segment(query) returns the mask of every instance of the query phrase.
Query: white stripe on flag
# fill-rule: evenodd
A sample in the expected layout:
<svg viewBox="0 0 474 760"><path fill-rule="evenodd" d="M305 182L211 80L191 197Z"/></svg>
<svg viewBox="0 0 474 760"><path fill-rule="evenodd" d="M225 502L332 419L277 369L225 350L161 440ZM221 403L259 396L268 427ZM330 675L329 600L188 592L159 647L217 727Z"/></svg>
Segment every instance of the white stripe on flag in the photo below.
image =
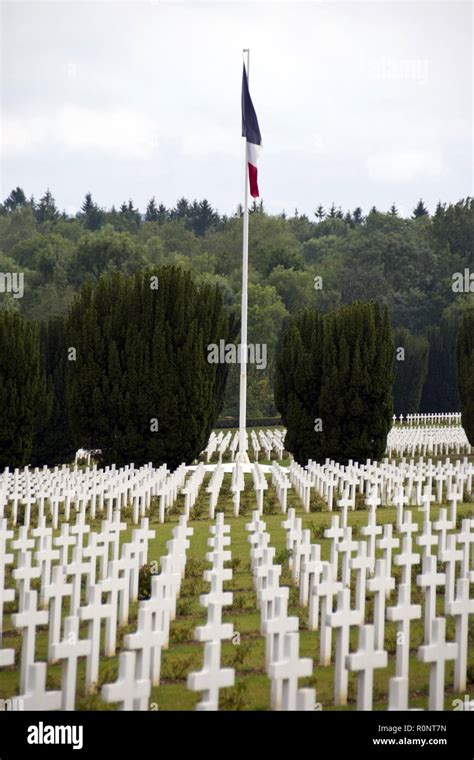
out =
<svg viewBox="0 0 474 760"><path fill-rule="evenodd" d="M258 156L261 149L261 145L254 144L247 142L247 161L254 166L257 166Z"/></svg>

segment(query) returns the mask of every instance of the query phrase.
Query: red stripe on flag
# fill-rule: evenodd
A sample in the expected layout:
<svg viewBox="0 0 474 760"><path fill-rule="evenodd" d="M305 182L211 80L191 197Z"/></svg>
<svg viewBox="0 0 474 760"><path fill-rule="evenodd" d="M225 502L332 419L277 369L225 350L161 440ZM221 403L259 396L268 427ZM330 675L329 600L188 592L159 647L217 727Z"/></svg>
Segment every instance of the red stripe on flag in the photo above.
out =
<svg viewBox="0 0 474 760"><path fill-rule="evenodd" d="M258 180L258 174L257 167L248 162L250 193L253 198L259 197Z"/></svg>

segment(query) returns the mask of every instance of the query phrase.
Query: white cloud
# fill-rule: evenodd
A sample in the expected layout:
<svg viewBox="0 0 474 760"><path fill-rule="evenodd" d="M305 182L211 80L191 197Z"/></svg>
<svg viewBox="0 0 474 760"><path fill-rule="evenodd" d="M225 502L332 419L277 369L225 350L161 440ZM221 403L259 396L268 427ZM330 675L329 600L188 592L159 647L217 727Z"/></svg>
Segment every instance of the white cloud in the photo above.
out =
<svg viewBox="0 0 474 760"><path fill-rule="evenodd" d="M101 109L68 104L46 115L4 115L2 123L2 153L6 156L27 154L52 144L69 151L80 152L97 151L101 153L112 154L121 158L148 158L158 144L157 126L155 121L145 115L125 108Z"/></svg>
<svg viewBox="0 0 474 760"><path fill-rule="evenodd" d="M394 150L392 151L382 152L369 156L366 163L369 178L375 182L390 182L394 183L411 181L421 178L427 179L439 176L443 169L443 162L439 150Z"/></svg>
<svg viewBox="0 0 474 760"><path fill-rule="evenodd" d="M184 156L228 155L235 155L239 147L239 132L228 128L221 127L211 123L206 124L204 123L197 125L194 123L191 129L186 129L181 136L181 151Z"/></svg>

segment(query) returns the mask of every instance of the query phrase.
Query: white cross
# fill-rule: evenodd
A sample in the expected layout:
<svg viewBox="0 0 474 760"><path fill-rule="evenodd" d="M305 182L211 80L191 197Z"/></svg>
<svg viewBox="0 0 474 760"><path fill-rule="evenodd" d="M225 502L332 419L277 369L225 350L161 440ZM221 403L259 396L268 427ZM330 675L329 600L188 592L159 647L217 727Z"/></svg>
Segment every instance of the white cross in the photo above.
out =
<svg viewBox="0 0 474 760"><path fill-rule="evenodd" d="M266 637L266 656L267 670L271 663L280 658L283 650L283 643L285 634L298 631L299 625L299 619L294 616L288 616L287 611L289 592L288 587L283 587L279 589L274 598L274 603L272 609L272 614L262 625L264 633Z"/></svg>
<svg viewBox="0 0 474 760"><path fill-rule="evenodd" d="M107 595L107 601L111 606L111 614L106 619L105 642L105 656L114 656L116 648L117 624L119 609L122 609L129 598L129 579L122 560L112 560L109 562L108 577L100 582L101 591ZM126 620L128 616L123 608L121 624L125 624L122 620Z"/></svg>
<svg viewBox="0 0 474 760"><path fill-rule="evenodd" d="M52 662L52 646L59 641L61 629L62 602L64 597L72 596L72 583L66 583L66 577L62 566L56 565L52 571L52 577L51 584L45 588L45 599L50 602L50 613L48 633L48 658Z"/></svg>
<svg viewBox="0 0 474 760"><path fill-rule="evenodd" d="M357 625L361 625L363 621L361 610L357 609L351 610L350 590L346 588L338 592L337 599L337 610L330 613L327 617L328 625L336 629L335 683L335 705L345 705L347 702L348 678L348 672L346 668L346 657L349 651L349 636L351 627Z"/></svg>
<svg viewBox="0 0 474 760"><path fill-rule="evenodd" d="M428 521L424 523L424 529L422 534L416 538L416 544L422 548L422 562L427 557L431 555L431 548L437 546L438 542L438 537L432 533L432 523Z"/></svg>
<svg viewBox="0 0 474 760"><path fill-rule="evenodd" d="M462 560L463 556L462 550L456 549L456 534L451 534L446 536L446 548L441 554L441 560L445 565L446 574L445 597L445 611L446 611L448 603L454 600L455 583L456 573L456 566L457 562Z"/></svg>
<svg viewBox="0 0 474 760"><path fill-rule="evenodd" d="M333 598L343 589L342 582L336 580L333 569L330 563L324 563L321 582L313 589L313 594L312 598L316 613L312 616L317 620L317 610L319 606L319 601L321 598L320 629L320 665L324 666L329 665L331 660L332 638L332 629L328 623L328 616L333 610ZM310 618L313 611L310 605Z"/></svg>
<svg viewBox="0 0 474 760"><path fill-rule="evenodd" d="M282 570L280 565L273 565L268 569L268 573L265 584L262 588L260 592L259 598L261 606L261 624L260 629L262 634L264 634L264 626L267 620L273 616L273 612L276 596L280 589L279 584L279 580Z"/></svg>
<svg viewBox="0 0 474 760"><path fill-rule="evenodd" d="M457 580L456 589L456 596L454 600L447 603L447 614L455 616L456 625L456 641L459 647L458 655L455 663L454 680L454 690L459 693L466 690L467 653L468 651L468 629L469 615L474 614L474 599L470 597L470 584L467 578L462 578Z"/></svg>
<svg viewBox="0 0 474 760"><path fill-rule="evenodd" d="M375 642L375 633L373 625L362 625L359 629L359 648L357 652L346 655L346 669L358 672L357 709L360 711L370 711L373 707L373 677L374 669L387 667L388 659L387 652L382 649L377 648Z"/></svg>
<svg viewBox="0 0 474 760"><path fill-rule="evenodd" d="M35 653L36 629L38 626L47 625L49 616L47 611L37 609L37 591L27 591L24 596L24 604L22 612L12 614L12 625L23 630L21 657L20 682L20 691L24 693L27 683L29 665L33 665Z"/></svg>
<svg viewBox="0 0 474 760"><path fill-rule="evenodd" d="M143 711L148 709L149 700L151 689L151 682L149 678L137 678L136 673L136 653L122 651L120 655L119 666L119 674L117 680L113 683L106 684L102 687L101 694L103 700L108 703L118 703L121 711L139 710Z"/></svg>
<svg viewBox="0 0 474 760"><path fill-rule="evenodd" d="M324 530L324 537L332 540L330 560L332 566L335 574L335 579L337 579L338 569L338 562L337 545L340 539L344 538L344 528L339 527L340 515L336 515L332 517L330 528Z"/></svg>
<svg viewBox="0 0 474 760"><path fill-rule="evenodd" d="M159 686L161 662L161 652L164 641L164 634L160 627L156 626L155 616L150 606L144 605L139 606L137 630L134 634L127 634L124 638L124 648L137 651L137 679L144 679L151 678L154 686Z"/></svg>
<svg viewBox="0 0 474 760"><path fill-rule="evenodd" d="M385 565L387 577L390 577L392 565L392 555L393 549L397 549L400 544L400 540L393 537L393 525L388 523L383 526L383 537L377 541L377 547L383 551L383 557L385 560Z"/></svg>
<svg viewBox="0 0 474 760"><path fill-rule="evenodd" d="M15 589L5 589L5 568L7 564L11 564L14 558L12 554L7 554L7 541L13 537L14 533L13 531L7 530L7 521L5 517L0 520L0 648L2 642L3 620L3 612L4 604L15 600Z"/></svg>
<svg viewBox="0 0 474 760"><path fill-rule="evenodd" d="M93 690L95 684L97 684L99 669L99 658L101 639L101 625L104 618L110 617L112 611L110 603L106 604L102 603L102 591L100 585L89 587L88 594L88 604L79 609L79 616L81 621L88 621L88 637L91 641L91 650L90 654L87 658L86 671L86 688L89 692Z"/></svg>
<svg viewBox="0 0 474 760"><path fill-rule="evenodd" d="M300 581L300 605L307 606L315 585L319 580L322 570L323 564L320 556L321 552L321 548L319 544L311 544L310 555L303 560Z"/></svg>
<svg viewBox="0 0 474 760"><path fill-rule="evenodd" d="M474 534L471 530L471 519L463 519L461 525L461 530L457 535L457 543L463 547L462 551L461 568L460 572L462 577L469 578L470 564L469 558L470 556L470 549L471 545L474 545Z"/></svg>
<svg viewBox="0 0 474 760"><path fill-rule="evenodd" d="M281 657L271 663L268 670L269 676L273 681L281 682L281 704L272 704L272 710L294 711L297 707L297 703L298 681L300 677L310 676L312 674L313 664L312 659L299 657L299 633L286 633L284 637L283 651Z"/></svg>
<svg viewBox="0 0 474 760"><path fill-rule="evenodd" d="M187 681L188 688L194 691L203 691L203 699L197 704L196 709L202 711L214 711L218 710L219 702L219 692L221 688L226 688L234 685L235 679L235 673L234 669L228 668L221 668L220 664L221 646L221 641L208 641L205 643L203 668L200 671L189 673Z"/></svg>
<svg viewBox="0 0 474 760"><path fill-rule="evenodd" d="M445 584L446 578L446 574L437 572L437 560L435 556L430 555L425 557L422 568L422 574L417 576L416 582L420 587L425 589L424 624L424 641L428 645L431 632L432 621L436 616L436 592L437 586Z"/></svg>
<svg viewBox="0 0 474 760"><path fill-rule="evenodd" d="M41 569L37 566L32 566L32 553L28 551L21 551L17 568L13 569L12 576L19 587L19 608L21 611L24 607L26 594L30 591L30 586L31 580L40 578Z"/></svg>
<svg viewBox="0 0 474 760"><path fill-rule="evenodd" d="M396 675L402 677L408 678L409 664L410 636L410 625L411 621L421 618L421 605L411 605L411 586L408 584L401 584L398 588L398 604L394 606L387 608L387 619L397 623Z"/></svg>
<svg viewBox="0 0 474 760"><path fill-rule="evenodd" d="M89 533L89 540L88 545L83 548L83 556L89 560L90 564L89 582L92 586L96 583L97 563L99 558L103 564L107 548L101 541L101 536L97 532Z"/></svg>
<svg viewBox="0 0 474 760"><path fill-rule="evenodd" d="M367 555L371 562L371 572L372 574L375 568L376 548L376 540L378 535L382 534L383 528L376 523L376 511L373 505L368 517L368 522L367 526L361 528L361 533L368 538L368 548Z"/></svg>
<svg viewBox="0 0 474 760"><path fill-rule="evenodd" d="M218 603L208 602L208 620L206 625L196 627L195 632L195 640L202 642L230 639L233 633L233 624L227 623L222 623L222 605Z"/></svg>
<svg viewBox="0 0 474 760"><path fill-rule="evenodd" d="M27 527L21 526L19 530L17 539L11 542L11 548L16 551L23 552L29 551L34 548L35 542L33 538L29 538L29 531Z"/></svg>
<svg viewBox="0 0 474 760"><path fill-rule="evenodd" d="M358 546L356 556L351 561L351 568L356 571L356 608L360 611L363 621L365 614L365 602L366 590L367 572L371 570L372 566L372 558L368 556L367 543L361 540L357 545Z"/></svg>
<svg viewBox="0 0 474 760"><path fill-rule="evenodd" d="M179 575L163 569L162 573L152 578L152 591L149 603L153 607L160 622L159 624L164 633L164 648L168 648L170 622L173 611L176 607L176 592Z"/></svg>
<svg viewBox="0 0 474 760"><path fill-rule="evenodd" d="M396 523L397 529L399 532L402 524L403 524L404 510L404 506L408 504L409 500L409 497L405 495L404 490L401 484L397 489L396 495L393 499L393 503L397 509L397 514Z"/></svg>
<svg viewBox="0 0 474 760"><path fill-rule="evenodd" d="M433 618L430 643L419 647L418 653L418 657L421 662L430 663L429 710L439 711L444 709L445 663L450 660L456 660L459 648L457 643L447 643L445 639L446 629L446 618Z"/></svg>
<svg viewBox="0 0 474 760"><path fill-rule="evenodd" d="M54 711L61 709L62 696L61 691L46 691L46 683L47 665L43 662L29 664L27 676L26 688L20 696L22 701L23 709L33 711Z"/></svg>
<svg viewBox="0 0 474 760"><path fill-rule="evenodd" d="M69 562L69 547L74 547L76 544L76 538L70 534L70 523L63 523L61 526L60 536L54 538L53 542L54 546L59 547L60 552L59 561L60 564L66 566Z"/></svg>
<svg viewBox="0 0 474 760"><path fill-rule="evenodd" d="M351 567L352 553L358 549L358 542L352 540L352 527L348 527L344 529L344 537L336 546L337 554L342 554L341 579L344 586L350 586L351 580Z"/></svg>
<svg viewBox="0 0 474 760"><path fill-rule="evenodd" d="M394 563L396 565L401 566L402 570L402 584L411 587L411 568L420 563L420 555L412 552L412 542L411 535L409 534L403 538L402 545L402 551L394 557Z"/></svg>
<svg viewBox="0 0 474 760"><path fill-rule="evenodd" d="M88 591L90 585L89 581L90 575L90 562L82 562L82 547L78 545L73 550L72 557L72 561L65 569L66 575L72 577L72 590L70 610L72 615L77 615L81 604L81 599L82 581L83 575L86 575L86 587Z"/></svg>
<svg viewBox="0 0 474 760"><path fill-rule="evenodd" d="M61 683L62 699L61 710L71 711L75 709L76 691L77 665L79 657L90 656L91 652L92 642L88 639L79 639L79 618L76 616L69 616L64 619L64 639L53 644L51 650L51 656L53 660L62 660L62 679Z"/></svg>
<svg viewBox="0 0 474 760"><path fill-rule="evenodd" d="M376 648L383 649L384 640L385 614L386 597L395 587L395 580L391 575L387 575L386 564L386 559L377 559L376 562L374 577L368 580L367 585L367 589L374 594L374 624Z"/></svg>
<svg viewBox="0 0 474 760"><path fill-rule="evenodd" d="M447 519L447 509L442 507L439 511L438 521L433 523L433 528L439 533L438 550L438 555L440 558L446 547L446 540L448 531L455 527L450 520Z"/></svg>

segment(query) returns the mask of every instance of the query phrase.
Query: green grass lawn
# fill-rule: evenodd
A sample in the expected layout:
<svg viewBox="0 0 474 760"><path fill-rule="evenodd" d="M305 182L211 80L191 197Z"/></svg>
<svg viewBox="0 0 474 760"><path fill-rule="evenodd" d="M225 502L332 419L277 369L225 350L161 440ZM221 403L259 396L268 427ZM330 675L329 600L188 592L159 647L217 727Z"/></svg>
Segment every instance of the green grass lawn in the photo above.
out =
<svg viewBox="0 0 474 760"><path fill-rule="evenodd" d="M260 633L260 620L250 570L250 548L245 527L256 504L250 476L246 476L246 488L241 497L241 515L234 518L230 487L230 475L225 475L217 509L226 512L226 521L230 526L233 578L225 587L233 593L233 606L224 610L224 621L234 624L235 639L222 644L222 661L225 666L236 668L236 686L221 691L220 708L230 710L268 710L270 702L270 682L264 670L265 639ZM194 531L189 547L186 576L177 605L177 617L171 627L169 648L162 653L161 685L152 690L150 709L169 710L192 710L201 695L186 688L187 673L202 668L204 647L193 639L194 628L206 622L206 610L199 605L199 595L209 590L202 578L203 572L209 566L205 559L211 522L208 518L207 475L189 522ZM284 565L280 583L290 587L289 613L300 618L300 655L314 659L313 677L300 680L300 686L315 686L322 709L355 709L357 676L350 674L348 706L344 708L334 708L334 667L319 667L319 633L307 630L307 611L299 606L297 588L293 586L286 562L285 531L281 524L283 520L274 488L270 484L265 496L264 519L276 553L275 561ZM418 662L416 651L423 639L423 619L411 625L410 706L427 708L430 667ZM388 681L395 671L395 625L387 621L385 646L389 653L389 667L374 673L374 710L387 709ZM288 507L293 506L303 519L303 527L312 529L312 540L321 543L323 559L328 559L329 541L321 537L323 529L330 525L331 513L324 511L304 512L298 496L291 489L288 493ZM150 522L157 535L149 544L149 563L166 554L166 544L183 508L181 496L163 525L159 524L156 504L152 510ZM118 655L124 634L135 630L138 604L134 604L131 610L129 625L119 631L117 656L109 658L101 657L98 691L103 683L115 680L118 667ZM85 662L81 660L78 672L78 690L77 709L114 709L113 705L104 705L98 694L86 697L84 693ZM6 699L18 693L19 669L15 666L0 670L0 698ZM11 614L16 609L12 602L6 608L3 646L16 648L18 664L21 645L21 635L11 627ZM474 697L474 620L470 626L467 693ZM445 709L452 709L452 700L465 695L453 692L453 662L446 667ZM349 512L349 523L353 526L356 540L362 539L359 530L367 521L367 510ZM49 688L60 688L61 665L49 665L47 682ZM37 640L36 660L46 660L47 631L39 629ZM395 508L380 508L377 513L378 523L395 523ZM458 508L458 517L474 515L473 505L466 503ZM372 622L372 595L367 593L366 622ZM413 582L412 602L422 603L423 594ZM454 619L447 617L448 639L454 638ZM358 635L354 628L351 637L351 649L357 649ZM414 519L421 523L422 513L412 507ZM312 497L312 507L321 508L321 499ZM132 526L124 531L123 540L130 540ZM432 506L432 520L437 516L439 506ZM442 615L443 599L439 594L437 602ZM396 603L394 593L386 604ZM86 636L86 625L81 627L81 635ZM98 518L92 527L100 529ZM13 586L10 574L6 581Z"/></svg>

